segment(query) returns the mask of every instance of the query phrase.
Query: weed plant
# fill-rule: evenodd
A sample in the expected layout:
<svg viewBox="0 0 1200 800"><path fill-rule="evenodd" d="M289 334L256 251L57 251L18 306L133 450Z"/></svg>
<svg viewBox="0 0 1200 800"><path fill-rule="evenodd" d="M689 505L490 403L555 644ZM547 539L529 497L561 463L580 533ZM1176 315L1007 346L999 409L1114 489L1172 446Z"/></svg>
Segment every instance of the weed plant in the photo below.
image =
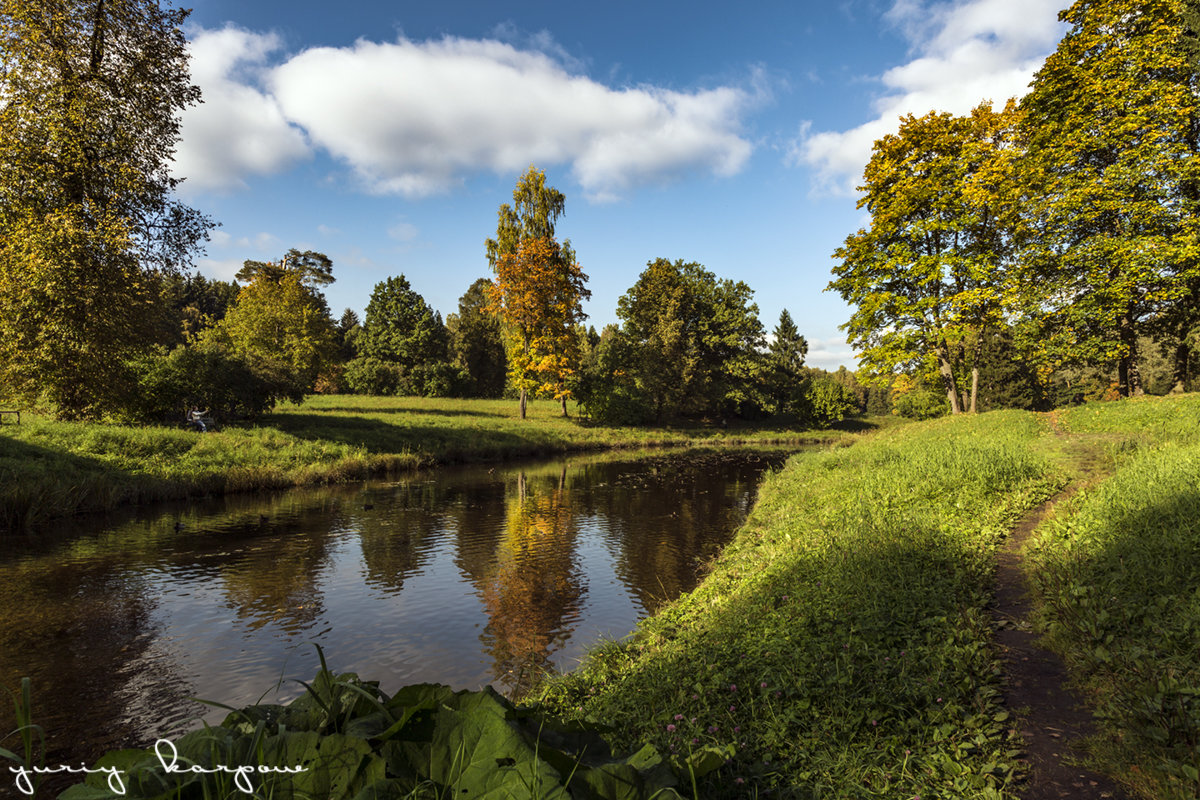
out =
<svg viewBox="0 0 1200 800"><path fill-rule="evenodd" d="M699 588L644 622L630 641L598 648L579 670L546 682L540 699L558 714L615 725L614 747L646 741L681 759L700 747L721 749L729 763L698 790L701 797L771 796L807 798L912 797L1011 798L1019 751L999 697L997 662L991 647L991 624L986 614L994 550L1017 515L1055 490L1062 480L1029 445L1040 429L1034 415L1000 412L972 418L941 420L879 434L843 449L797 456L765 481L748 522Z"/></svg>

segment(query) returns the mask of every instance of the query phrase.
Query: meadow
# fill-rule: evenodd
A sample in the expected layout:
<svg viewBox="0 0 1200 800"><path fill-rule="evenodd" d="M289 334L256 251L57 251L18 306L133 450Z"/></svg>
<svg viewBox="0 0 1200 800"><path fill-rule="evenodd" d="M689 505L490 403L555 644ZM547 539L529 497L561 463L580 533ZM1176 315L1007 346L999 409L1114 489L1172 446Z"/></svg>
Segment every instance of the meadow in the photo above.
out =
<svg viewBox="0 0 1200 800"><path fill-rule="evenodd" d="M526 420L519 419L516 401L407 398L330 395L312 397L302 404L286 404L248 426L228 426L207 434L168 426L132 426L56 421L25 413L22 423L0 426L0 529L21 527L49 517L110 509L127 504L320 483L339 483L445 463L522 458L583 450L694 445L802 443L853 438L846 431L806 431L780 424L637 428L590 425L574 416L565 420L553 400L531 402Z"/></svg>

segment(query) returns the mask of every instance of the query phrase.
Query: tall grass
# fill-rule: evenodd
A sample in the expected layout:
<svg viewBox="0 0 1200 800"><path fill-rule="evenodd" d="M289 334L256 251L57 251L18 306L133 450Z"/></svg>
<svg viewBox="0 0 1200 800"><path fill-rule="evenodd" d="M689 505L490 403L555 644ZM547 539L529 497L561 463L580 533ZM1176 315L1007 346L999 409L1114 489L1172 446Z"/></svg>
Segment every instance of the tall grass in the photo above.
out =
<svg viewBox="0 0 1200 800"><path fill-rule="evenodd" d="M862 440L850 448L797 456L763 484L754 513L700 587L642 624L631 641L599 648L578 671L548 681L540 698L559 713L609 722L620 747L644 739L683 756L701 746L723 748L731 762L700 796L740 796L751 790L808 798L939 796L989 798L1009 796L1018 754L1000 701L990 623L984 611L991 583L993 550L1017 515L1054 490L1061 480L1029 445L1040 429L1032 415L1004 412L971 419L941 420Z"/></svg>

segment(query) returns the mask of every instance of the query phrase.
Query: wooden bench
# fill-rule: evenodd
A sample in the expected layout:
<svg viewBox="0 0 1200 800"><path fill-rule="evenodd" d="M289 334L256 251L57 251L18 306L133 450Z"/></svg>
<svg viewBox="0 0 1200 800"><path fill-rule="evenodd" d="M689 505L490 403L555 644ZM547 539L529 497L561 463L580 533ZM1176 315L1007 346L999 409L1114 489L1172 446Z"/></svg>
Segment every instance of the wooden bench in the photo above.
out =
<svg viewBox="0 0 1200 800"><path fill-rule="evenodd" d="M21 423L20 422L20 410L0 409L0 424L3 424L4 415L12 415L16 417L17 424Z"/></svg>

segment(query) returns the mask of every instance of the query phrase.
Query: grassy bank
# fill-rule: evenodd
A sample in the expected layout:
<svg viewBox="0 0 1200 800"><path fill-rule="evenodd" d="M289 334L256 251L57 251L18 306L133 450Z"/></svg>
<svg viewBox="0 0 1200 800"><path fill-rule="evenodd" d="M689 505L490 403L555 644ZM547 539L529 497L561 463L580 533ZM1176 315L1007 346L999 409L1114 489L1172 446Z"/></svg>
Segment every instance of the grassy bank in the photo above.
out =
<svg viewBox="0 0 1200 800"><path fill-rule="evenodd" d="M1200 395L1174 400L1099 404L1063 412L1058 425L1068 437L1087 442L1104 454L1109 477L1086 488L1040 530L1030 554L1030 569L1039 593L1041 619L1052 647L1060 653L1094 705L1102 730L1090 748L1097 765L1147 797L1176 800L1200 798L1200 429Z"/></svg>
<svg viewBox="0 0 1200 800"><path fill-rule="evenodd" d="M1061 486L1062 476L1032 445L1047 427L1033 414L1000 412L973 418L943 420L880 434L846 449L797 456L764 483L754 512L701 587L642 624L631 642L600 647L578 671L549 681L540 698L559 714L611 723L619 748L646 740L682 757L702 747L723 748L731 763L699 796L742 796L764 792L805 798L912 797L992 798L1009 795L1018 755L999 696L997 668L987 614L993 551L1017 515Z"/></svg>
<svg viewBox="0 0 1200 800"><path fill-rule="evenodd" d="M557 405L550 401L530 403L529 419L519 420L515 401L445 400L324 395L297 406L285 406L252 426L202 434L169 427L142 427L56 422L26 414L22 424L0 427L0 528L19 526L52 516L113 508L123 504L316 483L346 481L430 464L511 458L591 449L696 444L798 442L847 437L843 432L805 432L778 426L714 428L617 428L583 425L576 419L561 419Z"/></svg>

